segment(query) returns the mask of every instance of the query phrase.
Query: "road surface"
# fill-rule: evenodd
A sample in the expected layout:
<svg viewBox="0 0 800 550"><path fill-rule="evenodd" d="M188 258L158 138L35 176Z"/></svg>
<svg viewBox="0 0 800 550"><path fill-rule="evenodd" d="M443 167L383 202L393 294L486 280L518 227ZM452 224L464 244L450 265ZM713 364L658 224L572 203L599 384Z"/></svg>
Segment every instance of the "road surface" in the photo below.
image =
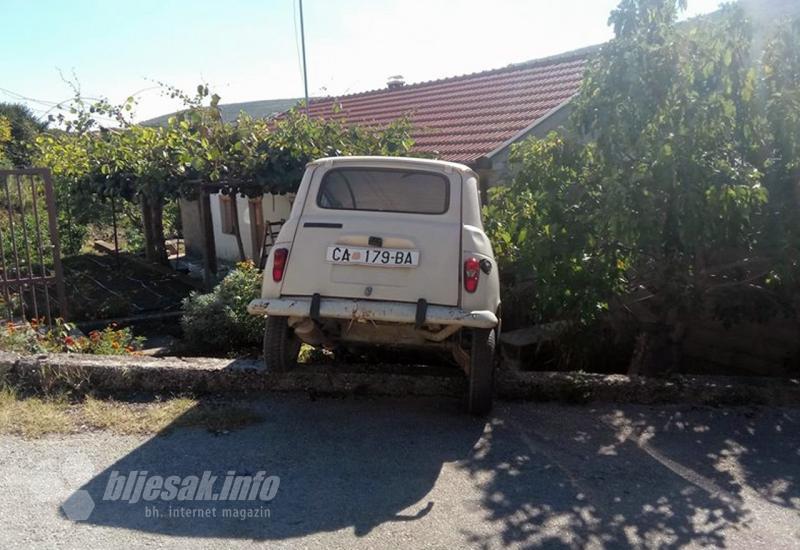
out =
<svg viewBox="0 0 800 550"><path fill-rule="evenodd" d="M715 409L678 406L572 406L530 403L498 403L494 416L485 421L464 416L454 400L369 398L319 399L285 395L266 397L256 405L266 421L231 433L215 434L199 429L180 429L152 437L120 436L105 432L27 440L9 436L0 437L0 544L5 548L236 548L457 548L461 547L638 548L722 546L745 549L800 548L800 409L758 408ZM151 491L152 500L126 498L110 480L177 476L182 483L193 476L214 475L220 485L228 472L271 479L275 490L270 500L225 501L186 496L183 501Z"/></svg>

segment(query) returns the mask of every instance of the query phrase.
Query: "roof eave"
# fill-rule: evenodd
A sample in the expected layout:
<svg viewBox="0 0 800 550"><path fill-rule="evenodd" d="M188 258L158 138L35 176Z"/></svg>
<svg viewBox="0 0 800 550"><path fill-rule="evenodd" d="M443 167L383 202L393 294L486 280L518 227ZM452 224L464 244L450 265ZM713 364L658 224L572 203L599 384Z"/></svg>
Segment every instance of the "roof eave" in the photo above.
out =
<svg viewBox="0 0 800 550"><path fill-rule="evenodd" d="M497 147L493 150L474 161L476 165L485 168L490 167L492 159L509 146L523 138L542 124L554 116L567 106L577 95L577 92L555 107Z"/></svg>

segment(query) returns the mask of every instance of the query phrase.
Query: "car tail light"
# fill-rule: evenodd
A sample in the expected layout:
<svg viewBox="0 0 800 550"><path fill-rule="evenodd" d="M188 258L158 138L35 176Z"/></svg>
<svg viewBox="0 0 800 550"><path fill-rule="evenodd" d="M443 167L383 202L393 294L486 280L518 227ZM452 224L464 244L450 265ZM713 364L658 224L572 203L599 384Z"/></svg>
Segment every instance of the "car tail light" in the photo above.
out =
<svg viewBox="0 0 800 550"><path fill-rule="evenodd" d="M471 257L464 261L464 288L468 293L473 293L477 290L480 274L480 262L475 257Z"/></svg>
<svg viewBox="0 0 800 550"><path fill-rule="evenodd" d="M274 282L280 282L283 277L289 250L285 248L279 248L274 250L273 260L272 275Z"/></svg>

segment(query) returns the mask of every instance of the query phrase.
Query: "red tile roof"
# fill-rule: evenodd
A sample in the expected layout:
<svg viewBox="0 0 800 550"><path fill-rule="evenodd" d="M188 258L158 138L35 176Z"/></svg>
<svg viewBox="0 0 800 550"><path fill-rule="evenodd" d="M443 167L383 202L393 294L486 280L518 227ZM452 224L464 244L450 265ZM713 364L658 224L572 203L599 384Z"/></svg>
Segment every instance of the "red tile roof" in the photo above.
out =
<svg viewBox="0 0 800 550"><path fill-rule="evenodd" d="M310 116L331 119L345 119L348 123L378 127L402 116L408 116L414 126L415 150L436 153L441 159L468 163L486 155L569 99L578 91L587 60L594 47L544 59L531 61L493 70L404 86L396 89L384 89L337 97L313 99L310 103ZM338 112L333 108L337 104L342 108Z"/></svg>

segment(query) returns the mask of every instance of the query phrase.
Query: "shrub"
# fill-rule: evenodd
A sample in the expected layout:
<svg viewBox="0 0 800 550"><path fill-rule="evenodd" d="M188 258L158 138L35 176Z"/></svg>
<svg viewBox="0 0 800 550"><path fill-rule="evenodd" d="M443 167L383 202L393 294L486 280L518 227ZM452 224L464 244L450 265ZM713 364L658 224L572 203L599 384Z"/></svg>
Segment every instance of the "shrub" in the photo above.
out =
<svg viewBox="0 0 800 550"><path fill-rule="evenodd" d="M597 169L592 149L553 133L540 140L528 140L515 146L510 159L517 168L516 177L508 186L491 188L491 200L486 209L487 232L491 239L505 282L510 284L507 295L517 295L527 310L527 320L538 323L559 320L576 321L583 324L593 321L599 313L606 310L608 298L621 289L620 264L614 242L608 239L604 216L597 206L604 193L602 182L594 176ZM533 291L526 296L523 290L528 287Z"/></svg>
<svg viewBox="0 0 800 550"><path fill-rule="evenodd" d="M223 353L256 347L260 344L264 325L262 318L248 314L246 308L250 301L259 296L261 281L261 273L251 261L239 263L209 294L193 293L184 300L184 314L181 322L186 343L194 349L219 352Z"/></svg>

